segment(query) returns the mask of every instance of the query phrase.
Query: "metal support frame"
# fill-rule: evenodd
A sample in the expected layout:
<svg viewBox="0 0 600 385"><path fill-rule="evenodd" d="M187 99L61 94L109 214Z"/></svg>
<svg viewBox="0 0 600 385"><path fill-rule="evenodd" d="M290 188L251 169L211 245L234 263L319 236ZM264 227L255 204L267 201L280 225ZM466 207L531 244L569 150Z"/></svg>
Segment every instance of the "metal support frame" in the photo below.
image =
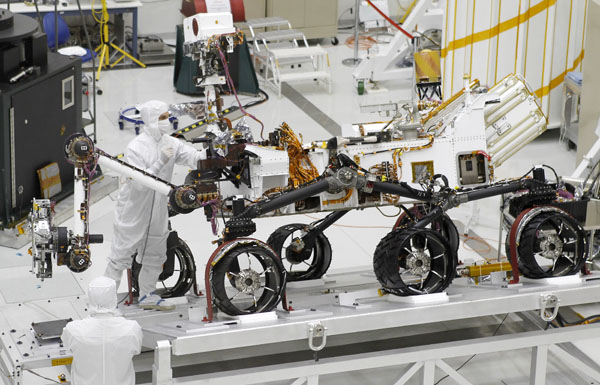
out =
<svg viewBox="0 0 600 385"><path fill-rule="evenodd" d="M442 343L416 347L322 359L318 361L307 361L193 376L177 379L177 384L256 384L268 381L294 380L291 385L310 384L318 385L319 376L360 370L391 367L411 364L393 385L403 385L421 370L424 385L433 385L435 380L435 367L439 368L458 383L462 385L473 384L445 362L446 359L475 354L482 354L532 348L530 379L530 385L545 384L548 354L550 352L576 370L596 381L600 381L600 372L588 366L557 345L563 343L592 338L600 338L600 324L588 325L491 337ZM154 366L158 369L155 378L161 378L163 382L153 382L153 385L171 385L170 369L161 365L170 360L171 350L162 341L155 351L156 358L161 364Z"/></svg>
<svg viewBox="0 0 600 385"><path fill-rule="evenodd" d="M546 360L543 347L586 376L600 379L600 367L569 342L600 336L600 324L564 328L445 343L331 358L322 357L319 361L305 361L188 377L173 378L173 368L222 359L227 351L238 350L241 357L263 349L264 345L279 344L275 351L289 345L289 351L310 351L309 340L312 334L315 351L324 345L324 349L358 341L355 333L372 333L378 339L387 338L398 328L453 321L515 312L519 318L536 321L537 328L546 326L539 316L542 295L555 294L562 308L575 305L600 302L600 275L595 273L568 284L551 280L527 280L516 286L470 285L466 279L458 279L448 288L446 300L441 304L396 302L396 297L377 295L379 285L370 269L354 268L350 270L330 273L319 285L288 288L288 295L298 310L249 315L245 320L219 316L212 322L201 322L202 314L192 316L191 309L204 309L204 299L189 299L189 308L182 306L172 312L146 312L136 307L120 307L125 317L139 322L144 331L144 347L156 347L154 360L146 355L136 362L136 368L143 371L152 370L154 383L167 385L192 383L231 384L251 384L285 379L290 383L318 385L319 376L357 370L398 366L398 382L415 376L431 378L432 369L438 368L462 384L467 384L443 362L449 358L481 353L538 347L534 354L534 378L541 378ZM7 385L23 385L23 371L70 364L71 354L56 341L37 343L32 331L16 327L0 331L0 369L11 377L3 380ZM356 301L351 298L335 298L341 294L350 296L358 294L361 299L357 306L343 306L341 302ZM72 299L72 303L78 312L74 318L86 316L80 299ZM154 364L150 368L147 357Z"/></svg>

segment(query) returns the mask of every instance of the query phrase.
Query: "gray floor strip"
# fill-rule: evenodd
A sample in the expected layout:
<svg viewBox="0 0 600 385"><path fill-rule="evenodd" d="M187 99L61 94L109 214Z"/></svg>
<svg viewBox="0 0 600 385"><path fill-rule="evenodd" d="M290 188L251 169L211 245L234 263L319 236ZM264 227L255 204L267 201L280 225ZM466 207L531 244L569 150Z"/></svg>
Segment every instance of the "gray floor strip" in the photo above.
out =
<svg viewBox="0 0 600 385"><path fill-rule="evenodd" d="M286 82L283 82L281 87L283 95L287 98L316 122L334 136L341 136L341 126L330 118L301 94Z"/></svg>

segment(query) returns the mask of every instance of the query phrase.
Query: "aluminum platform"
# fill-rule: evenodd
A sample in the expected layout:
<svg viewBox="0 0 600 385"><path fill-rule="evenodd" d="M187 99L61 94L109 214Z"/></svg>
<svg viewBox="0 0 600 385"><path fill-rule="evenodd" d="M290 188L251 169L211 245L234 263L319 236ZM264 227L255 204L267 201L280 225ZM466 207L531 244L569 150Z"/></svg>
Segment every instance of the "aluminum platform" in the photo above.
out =
<svg viewBox="0 0 600 385"><path fill-rule="evenodd" d="M136 371L143 372L153 371L154 384L188 383L182 380L172 378L172 367L194 366L200 368L207 363L247 357L296 351L310 352L324 345L323 355L329 348L377 340L387 340L409 334L447 333L451 328L467 328L474 318L489 317L488 322L495 325L500 315L539 310L546 296L555 296L561 308L575 305L600 302L600 272L583 277L565 277L536 281L528 279L517 285L470 284L466 279L456 279L445 293L403 298L389 295L380 296L379 285L369 268L356 269L329 274L324 279L290 284L287 291L287 299L294 310L233 317L218 313L216 319L210 323L202 321L206 311L205 297L187 297L175 310L167 312L144 311L134 306L119 306L125 317L137 320L143 328L145 353L135 359ZM39 341L28 326L22 325L2 332L0 338L2 353L2 371L11 374L9 384L22 384L23 370L70 364L71 357L58 341ZM63 307L72 309L65 317L80 318L86 315L86 298L78 297L62 300ZM250 375L247 382L235 383L261 383ZM194 383L211 383L205 373L204 379ZM454 323L454 326L439 326L441 322ZM225 377L220 383L226 383L234 378ZM552 335L560 335L562 329L556 329ZM59 300L53 305L60 309ZM588 330L583 326L582 336ZM596 325L588 325L596 330Z"/></svg>

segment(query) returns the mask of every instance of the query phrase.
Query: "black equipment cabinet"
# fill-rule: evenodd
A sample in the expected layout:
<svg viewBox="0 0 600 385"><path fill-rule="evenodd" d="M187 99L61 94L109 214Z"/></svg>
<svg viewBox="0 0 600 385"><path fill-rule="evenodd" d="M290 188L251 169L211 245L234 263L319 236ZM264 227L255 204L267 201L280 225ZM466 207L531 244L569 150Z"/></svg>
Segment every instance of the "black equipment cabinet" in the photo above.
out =
<svg viewBox="0 0 600 385"><path fill-rule="evenodd" d="M26 215L32 199L41 196L40 186L36 170L52 162L59 163L63 194L72 192L73 168L65 159L64 150L64 142L73 132L81 131L82 117L81 62L79 58L73 58L49 52L47 66L40 67L39 73L23 79L14 84L0 82L0 185L0 227L6 226Z"/></svg>

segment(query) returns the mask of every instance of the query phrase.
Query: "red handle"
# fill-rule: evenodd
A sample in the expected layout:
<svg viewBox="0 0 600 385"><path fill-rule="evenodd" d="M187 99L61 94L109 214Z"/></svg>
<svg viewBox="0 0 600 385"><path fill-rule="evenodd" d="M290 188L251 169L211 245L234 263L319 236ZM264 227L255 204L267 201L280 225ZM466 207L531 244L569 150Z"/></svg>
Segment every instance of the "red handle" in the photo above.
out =
<svg viewBox="0 0 600 385"><path fill-rule="evenodd" d="M413 39L413 35L408 32L399 25L396 23L389 17L385 14L378 8L369 0L366 0L369 5L370 5L385 19L396 28L399 30L410 39L412 40Z"/></svg>

